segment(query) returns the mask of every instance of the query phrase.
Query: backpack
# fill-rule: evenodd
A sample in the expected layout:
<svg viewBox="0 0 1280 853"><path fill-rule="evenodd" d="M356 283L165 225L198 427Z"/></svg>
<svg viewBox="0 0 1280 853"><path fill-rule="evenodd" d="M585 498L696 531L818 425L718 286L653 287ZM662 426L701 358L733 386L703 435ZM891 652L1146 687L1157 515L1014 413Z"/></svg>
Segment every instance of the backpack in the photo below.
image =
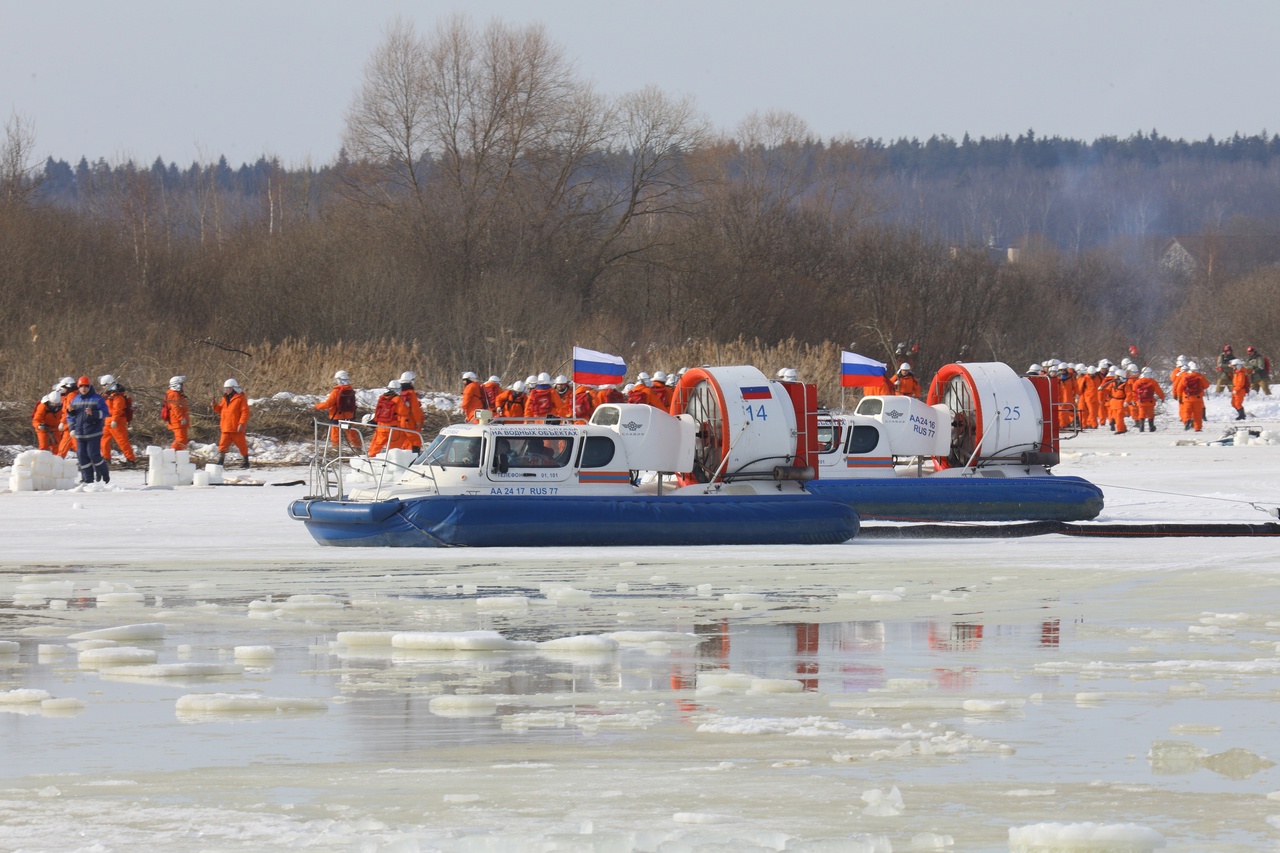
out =
<svg viewBox="0 0 1280 853"><path fill-rule="evenodd" d="M1154 401L1155 395L1153 390L1150 385L1146 383L1142 383L1136 387L1134 395L1137 402L1146 403Z"/></svg>
<svg viewBox="0 0 1280 853"><path fill-rule="evenodd" d="M1263 362L1263 370L1265 375L1269 377L1271 373L1271 362L1269 357L1264 357Z"/></svg>
<svg viewBox="0 0 1280 853"><path fill-rule="evenodd" d="M1199 374L1189 374L1183 382L1183 388L1184 392L1194 395L1204 390L1201 378Z"/></svg>
<svg viewBox="0 0 1280 853"><path fill-rule="evenodd" d="M348 387L341 390L338 397L338 414L341 415L345 414L354 415L357 409L357 401L355 389Z"/></svg>
<svg viewBox="0 0 1280 853"><path fill-rule="evenodd" d="M125 405L124 416L127 423L131 423L134 415L132 398L126 395L125 398Z"/></svg>
<svg viewBox="0 0 1280 853"><path fill-rule="evenodd" d="M374 418L375 423L382 424L388 424L392 423L396 420L397 404L396 406L397 396L384 395L380 396L375 407Z"/></svg>
<svg viewBox="0 0 1280 853"><path fill-rule="evenodd" d="M160 412L160 417L162 421L168 423L170 416L170 410L167 402L162 405Z"/></svg>

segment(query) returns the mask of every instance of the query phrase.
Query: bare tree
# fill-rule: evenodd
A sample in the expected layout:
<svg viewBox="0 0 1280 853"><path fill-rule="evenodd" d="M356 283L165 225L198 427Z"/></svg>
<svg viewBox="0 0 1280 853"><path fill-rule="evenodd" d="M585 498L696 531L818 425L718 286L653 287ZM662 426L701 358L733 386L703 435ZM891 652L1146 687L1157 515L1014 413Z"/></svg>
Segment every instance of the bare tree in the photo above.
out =
<svg viewBox="0 0 1280 853"><path fill-rule="evenodd" d="M0 199L11 204L26 204L38 189L41 181L35 174L35 154L36 136L33 122L14 111L4 126L4 144L0 148Z"/></svg>

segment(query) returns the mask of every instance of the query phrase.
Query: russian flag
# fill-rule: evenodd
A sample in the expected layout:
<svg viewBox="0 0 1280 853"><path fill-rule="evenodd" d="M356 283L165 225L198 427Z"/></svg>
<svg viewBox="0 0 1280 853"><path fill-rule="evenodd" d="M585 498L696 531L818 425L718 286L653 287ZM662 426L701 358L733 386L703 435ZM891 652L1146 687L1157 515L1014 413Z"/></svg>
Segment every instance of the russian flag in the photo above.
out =
<svg viewBox="0 0 1280 853"><path fill-rule="evenodd" d="M765 400L772 399L772 394L768 386L740 386L740 391L741 395L744 400Z"/></svg>
<svg viewBox="0 0 1280 853"><path fill-rule="evenodd" d="M615 385L624 381L626 374L626 365L624 360L620 357L574 346L573 351L573 381L580 384L591 385Z"/></svg>
<svg viewBox="0 0 1280 853"><path fill-rule="evenodd" d="M879 386L883 384L887 369L887 364L847 351L842 351L841 358L841 387L868 387Z"/></svg>

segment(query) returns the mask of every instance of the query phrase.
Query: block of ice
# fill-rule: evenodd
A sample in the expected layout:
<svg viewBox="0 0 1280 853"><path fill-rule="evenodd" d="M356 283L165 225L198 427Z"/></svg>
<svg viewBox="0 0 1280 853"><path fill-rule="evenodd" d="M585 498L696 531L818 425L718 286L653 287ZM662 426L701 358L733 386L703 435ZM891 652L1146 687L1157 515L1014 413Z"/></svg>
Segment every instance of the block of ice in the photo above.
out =
<svg viewBox="0 0 1280 853"><path fill-rule="evenodd" d="M166 627L163 623L140 623L90 630L70 635L70 639L76 640L99 639L105 639L120 642L136 642L165 639Z"/></svg>
<svg viewBox="0 0 1280 853"><path fill-rule="evenodd" d="M79 653L78 662L82 668L114 667L154 663L158 656L156 651L152 650L126 646L111 646L107 647L87 649Z"/></svg>

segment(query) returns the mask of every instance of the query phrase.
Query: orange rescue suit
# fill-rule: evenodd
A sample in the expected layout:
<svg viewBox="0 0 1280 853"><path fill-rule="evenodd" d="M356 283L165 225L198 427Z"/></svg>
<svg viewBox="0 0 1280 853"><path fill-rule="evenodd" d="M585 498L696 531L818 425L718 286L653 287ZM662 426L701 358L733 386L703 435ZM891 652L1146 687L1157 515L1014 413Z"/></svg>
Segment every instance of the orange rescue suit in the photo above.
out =
<svg viewBox="0 0 1280 853"><path fill-rule="evenodd" d="M323 410L327 412L329 421L353 421L356 413L354 389L352 385L344 383L335 386L326 398L315 406L315 410ZM344 433L350 446L355 450L363 446L359 431L353 427L341 431L337 425L330 427L329 440L333 447L339 447L340 432ZM344 406L342 399L345 391L349 402Z"/></svg>
<svg viewBox="0 0 1280 853"><path fill-rule="evenodd" d="M1181 394L1180 417L1184 424L1191 423L1196 431L1201 431L1205 407L1203 398L1209 386L1207 378L1201 372L1188 370L1179 375L1179 390Z"/></svg>
<svg viewBox="0 0 1280 853"><path fill-rule="evenodd" d="M189 427L190 409L188 399L182 391L170 388L166 393L161 412L162 419L173 434L172 449L179 450L187 449L189 442Z"/></svg>
<svg viewBox="0 0 1280 853"><path fill-rule="evenodd" d="M898 373L889 381L894 390L893 393L897 395L919 398L921 391L921 384L914 374L908 373L906 374Z"/></svg>
<svg viewBox="0 0 1280 853"><path fill-rule="evenodd" d="M249 408L246 396L243 391L231 391L226 393L213 404L213 410L220 415L219 453L225 453L233 444L243 457L247 459L248 451L245 431L249 417Z"/></svg>
<svg viewBox="0 0 1280 853"><path fill-rule="evenodd" d="M504 418L520 418L524 416L524 409L525 395L512 389L505 389L498 393L496 401L496 415Z"/></svg>
<svg viewBox="0 0 1280 853"><path fill-rule="evenodd" d="M129 438L128 427L132 417L132 400L121 391L112 391L105 394L104 398L108 409L108 418L105 424L101 441L101 450L103 458L110 459L110 445L113 439L129 463L135 461L135 454Z"/></svg>
<svg viewBox="0 0 1280 853"><path fill-rule="evenodd" d="M412 387L401 390L397 404L397 426L401 428L393 433L391 444L392 448L420 451L422 444L421 430L425 422L425 418L418 395Z"/></svg>
<svg viewBox="0 0 1280 853"><path fill-rule="evenodd" d="M32 426L36 430L38 441L38 449L53 451L56 447L58 439L58 425L60 421L62 412L61 403L57 409L51 409L46 400L42 398L37 404L33 413Z"/></svg>
<svg viewBox="0 0 1280 853"><path fill-rule="evenodd" d="M1160 385L1154 378L1141 376L1131 382L1137 419L1147 421L1154 418L1157 397L1161 400L1165 400L1165 395Z"/></svg>
<svg viewBox="0 0 1280 853"><path fill-rule="evenodd" d="M466 421L472 423L478 423L476 412L487 407L483 385L473 380L465 380L461 398L461 407Z"/></svg>

